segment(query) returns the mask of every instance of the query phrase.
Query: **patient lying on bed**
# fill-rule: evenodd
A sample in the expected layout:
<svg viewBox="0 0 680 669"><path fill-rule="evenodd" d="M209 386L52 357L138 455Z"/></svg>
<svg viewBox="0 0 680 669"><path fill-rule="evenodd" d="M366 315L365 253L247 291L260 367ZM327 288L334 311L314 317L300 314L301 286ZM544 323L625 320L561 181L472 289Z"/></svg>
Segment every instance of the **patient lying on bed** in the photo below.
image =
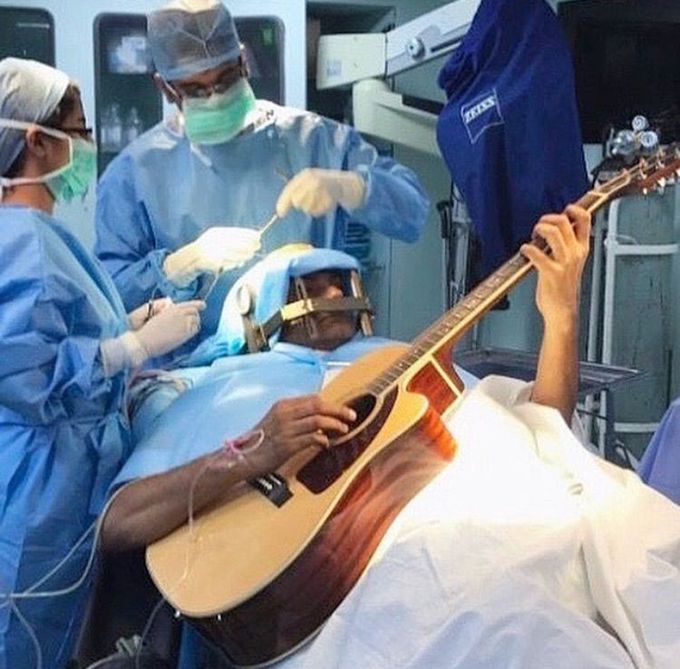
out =
<svg viewBox="0 0 680 669"><path fill-rule="evenodd" d="M677 511L630 475L595 461L577 442L556 410L537 404L537 389L505 379L484 380L445 418L460 448L454 462L407 506L390 529L366 573L313 642L283 662L286 667L504 667L671 667L680 653L679 590L680 522ZM356 320L319 321L316 335L330 331L329 344L307 345L310 328L291 326L269 352L223 358L239 346L238 331L229 320L236 294L230 296L213 350L203 349L197 359L212 366L174 372L137 410L135 429L144 437L116 484L128 483L115 497L103 527L103 547L118 550L150 543L186 520L188 491L207 458L222 443L257 428L272 440L270 449L256 448L246 461L225 471L214 470L196 487L195 509L210 501L211 489L223 489L231 481L272 470L298 447L325 447L323 431L351 425L352 417L344 408L321 405L315 396L280 400L293 394L315 392L334 368L385 342L376 338L353 337ZM322 287L332 285L329 273L314 274Z"/></svg>

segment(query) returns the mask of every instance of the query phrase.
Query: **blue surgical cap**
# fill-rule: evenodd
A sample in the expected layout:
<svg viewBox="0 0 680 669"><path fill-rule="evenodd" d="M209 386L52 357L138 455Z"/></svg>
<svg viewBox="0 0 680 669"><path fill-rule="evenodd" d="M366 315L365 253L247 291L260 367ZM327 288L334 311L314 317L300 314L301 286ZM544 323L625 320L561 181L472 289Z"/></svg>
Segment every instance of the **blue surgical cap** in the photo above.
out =
<svg viewBox="0 0 680 669"><path fill-rule="evenodd" d="M240 54L240 40L232 17L224 5L218 0L177 0L148 15L148 38L155 67L161 76L167 81L180 80L216 67L226 62L236 60Z"/></svg>
<svg viewBox="0 0 680 669"><path fill-rule="evenodd" d="M67 75L56 69L36 61L11 57L0 60L0 118L33 123L45 121L54 113L62 99L70 82ZM15 129L0 127L0 176L5 175L21 152L25 142L25 131Z"/></svg>

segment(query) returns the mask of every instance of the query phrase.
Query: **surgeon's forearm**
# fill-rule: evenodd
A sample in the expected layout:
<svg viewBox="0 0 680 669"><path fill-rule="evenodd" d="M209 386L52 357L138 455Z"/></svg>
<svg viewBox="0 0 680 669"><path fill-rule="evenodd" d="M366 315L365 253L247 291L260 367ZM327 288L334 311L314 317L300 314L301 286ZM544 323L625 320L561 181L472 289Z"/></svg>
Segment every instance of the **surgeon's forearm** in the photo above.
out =
<svg viewBox="0 0 680 669"><path fill-rule="evenodd" d="M118 492L110 505L103 523L101 535L101 547L107 551L124 551L146 546L163 537L187 521L191 490L193 485L193 513L198 512L235 483L248 477L250 473L244 465L237 463L230 467L220 465L212 454L165 473L132 482Z"/></svg>
<svg viewBox="0 0 680 669"><path fill-rule="evenodd" d="M532 401L559 409L567 424L571 423L572 415L576 405L579 379L578 354L578 317L574 314L545 324L544 336L539 357L536 378L532 393Z"/></svg>

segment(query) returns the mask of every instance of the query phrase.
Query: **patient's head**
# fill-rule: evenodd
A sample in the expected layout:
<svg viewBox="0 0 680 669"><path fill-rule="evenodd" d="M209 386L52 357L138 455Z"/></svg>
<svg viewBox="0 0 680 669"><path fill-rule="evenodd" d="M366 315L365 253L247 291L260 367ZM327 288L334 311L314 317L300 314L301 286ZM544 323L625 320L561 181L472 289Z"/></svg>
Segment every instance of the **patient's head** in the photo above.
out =
<svg viewBox="0 0 680 669"><path fill-rule="evenodd" d="M283 341L321 350L332 350L347 342L356 334L358 327L358 312L353 310L341 311L318 311L306 316L287 321L283 324L280 337ZM294 303L301 299L320 299L333 300L352 296L349 290L350 280L347 270L328 269L310 273L296 279L291 277L287 300L287 304ZM304 288L302 294L300 282Z"/></svg>
<svg viewBox="0 0 680 669"><path fill-rule="evenodd" d="M234 285L227 296L213 346L222 355L266 350L280 340L323 350L330 350L353 338L359 323L364 333L370 333L370 305L364 296L359 276L360 264L355 258L345 253L329 249L316 249L307 244L291 244L278 249L248 270Z"/></svg>

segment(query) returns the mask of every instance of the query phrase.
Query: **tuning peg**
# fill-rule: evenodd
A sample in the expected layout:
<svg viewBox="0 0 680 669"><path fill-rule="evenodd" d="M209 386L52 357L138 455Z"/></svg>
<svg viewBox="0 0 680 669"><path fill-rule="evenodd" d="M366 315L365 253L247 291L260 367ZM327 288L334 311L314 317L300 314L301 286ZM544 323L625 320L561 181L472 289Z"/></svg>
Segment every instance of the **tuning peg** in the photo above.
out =
<svg viewBox="0 0 680 669"><path fill-rule="evenodd" d="M649 127L649 123L646 117L642 115L636 115L632 120L632 127L635 132L640 132L645 131Z"/></svg>
<svg viewBox="0 0 680 669"><path fill-rule="evenodd" d="M640 144L642 148L645 153L649 153L653 152L657 150L659 146L659 138L657 133L653 131L648 130L641 133L639 138Z"/></svg>
<svg viewBox="0 0 680 669"><path fill-rule="evenodd" d="M662 196L665 191L665 187L666 189L667 182L666 178L662 178L658 180L656 187L657 192Z"/></svg>
<svg viewBox="0 0 680 669"><path fill-rule="evenodd" d="M642 190L642 192L643 196L647 196L649 193L649 188L645 187Z"/></svg>

